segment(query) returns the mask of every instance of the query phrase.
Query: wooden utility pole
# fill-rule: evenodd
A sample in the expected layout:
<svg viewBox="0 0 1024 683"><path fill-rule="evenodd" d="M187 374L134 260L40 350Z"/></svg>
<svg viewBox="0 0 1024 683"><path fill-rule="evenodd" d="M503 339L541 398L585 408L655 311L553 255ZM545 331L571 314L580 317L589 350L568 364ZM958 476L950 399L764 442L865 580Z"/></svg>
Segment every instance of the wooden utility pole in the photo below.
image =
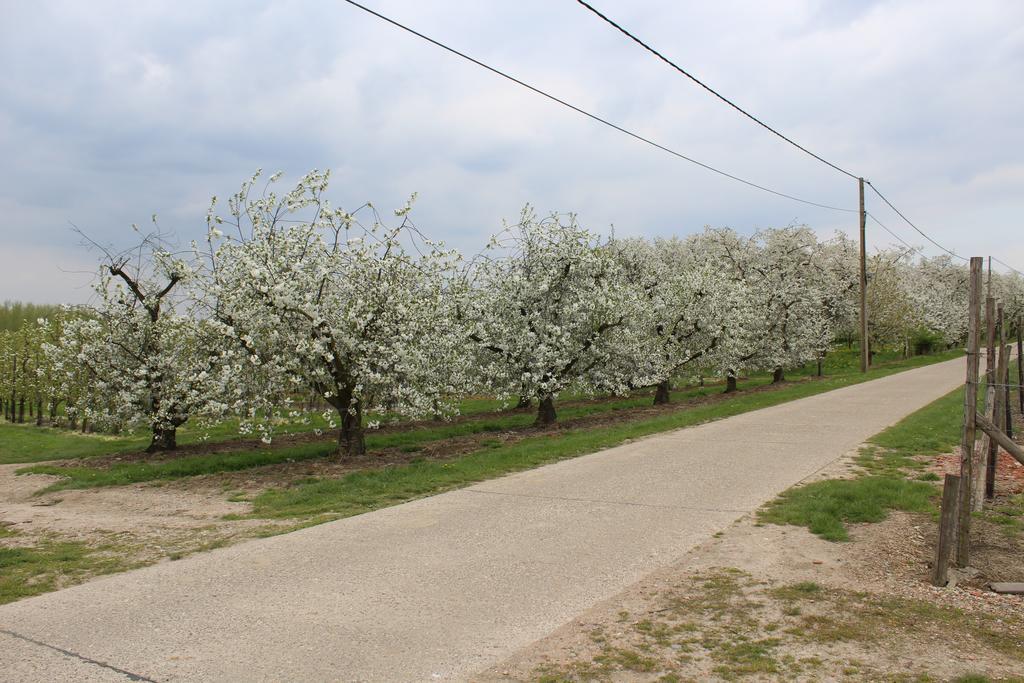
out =
<svg viewBox="0 0 1024 683"><path fill-rule="evenodd" d="M860 238L859 253L860 309L861 372L867 372L870 365L870 359L867 310L867 290L866 253L866 218L864 184L864 178L858 178L859 190L859 234Z"/></svg>
<svg viewBox="0 0 1024 683"><path fill-rule="evenodd" d="M980 364L979 353L980 341L979 336L983 261L983 257L972 257L970 263L970 288L966 379L964 403L964 418L961 443L960 503L958 507L958 518L956 564L960 567L968 566L970 558L970 541L972 477L972 463L976 430L978 373Z"/></svg>

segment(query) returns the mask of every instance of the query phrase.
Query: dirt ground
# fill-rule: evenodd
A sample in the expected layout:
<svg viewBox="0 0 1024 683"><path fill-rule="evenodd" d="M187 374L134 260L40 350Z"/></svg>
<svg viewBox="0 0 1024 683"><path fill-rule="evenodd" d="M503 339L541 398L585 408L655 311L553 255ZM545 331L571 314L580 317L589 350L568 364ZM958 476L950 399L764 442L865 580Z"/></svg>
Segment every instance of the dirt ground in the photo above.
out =
<svg viewBox="0 0 1024 683"><path fill-rule="evenodd" d="M990 680L1024 681L1024 596L997 595L986 588L990 581L1024 581L1024 541L984 518L975 523L972 570L958 577L957 586L938 589L928 583L938 525L931 515L896 512L880 523L851 526L851 542L837 543L821 540L802 527L761 525L754 516L745 517L717 537L693 549L679 564L658 572L594 608L480 676L479 681L665 681L798 680L935 681L980 674ZM1004 455L999 486L1003 497L1024 491L1024 468ZM814 479L847 477L853 469L853 455L818 474ZM936 472L956 462L952 454L936 461Z"/></svg>
<svg viewBox="0 0 1024 683"><path fill-rule="evenodd" d="M125 566L136 566L162 560L175 559L189 553L220 546L245 538L270 533L277 527L286 528L286 524L261 520L224 520L223 515L246 513L251 507L249 503L228 501L223 491L215 489L187 490L183 487L140 485L80 490L67 490L34 495L57 478L44 475L14 475L20 465L2 465L0 469L0 524L17 535L3 538L4 544L10 546L33 546L44 540L81 542L95 548L101 547L116 553Z"/></svg>

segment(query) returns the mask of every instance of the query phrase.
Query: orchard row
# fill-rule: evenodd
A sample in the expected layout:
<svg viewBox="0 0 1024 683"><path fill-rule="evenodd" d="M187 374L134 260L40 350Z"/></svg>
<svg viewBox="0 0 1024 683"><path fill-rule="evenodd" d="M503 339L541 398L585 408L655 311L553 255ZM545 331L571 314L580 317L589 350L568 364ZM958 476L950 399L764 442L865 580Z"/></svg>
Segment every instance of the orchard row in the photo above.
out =
<svg viewBox="0 0 1024 683"><path fill-rule="evenodd" d="M300 416L295 398L314 394L331 407L326 416L339 431L339 450L349 454L363 453L367 413L412 417L453 415L463 396L485 394L538 406L538 424L556 421L556 396L565 391L623 393L656 386L655 401L668 401L672 379L698 375L723 377L732 388L739 372L770 371L781 381L785 369L822 359L837 339L856 335L858 304L857 247L843 234L824 241L806 226L769 229L746 237L728 229L712 229L681 239L607 239L580 226L572 215L539 216L528 208L471 260L423 236L411 221L409 204L386 223L369 203L350 214L327 201L329 174L313 171L281 197L275 193L279 176L262 183L258 173L230 198L223 216L212 203L206 241L182 252L171 249L158 232L147 236L129 253L104 253L94 305L66 310L0 336L0 389L7 419L24 420L26 403L39 424L61 420L107 430L150 429L153 450L175 448L176 429L190 419L238 419L242 430L269 440L277 419ZM921 259L893 249L869 257L869 329L873 346L953 345L966 335L967 271L947 258ZM1024 280L997 276L994 285L1013 320L1024 304Z"/></svg>

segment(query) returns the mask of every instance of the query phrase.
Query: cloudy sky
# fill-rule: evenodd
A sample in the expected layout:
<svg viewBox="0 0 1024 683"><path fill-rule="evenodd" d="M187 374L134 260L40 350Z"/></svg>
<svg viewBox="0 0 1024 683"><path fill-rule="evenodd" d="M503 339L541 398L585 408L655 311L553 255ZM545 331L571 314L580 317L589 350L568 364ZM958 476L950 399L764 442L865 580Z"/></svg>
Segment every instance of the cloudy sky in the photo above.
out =
<svg viewBox="0 0 1024 683"><path fill-rule="evenodd" d="M794 203L721 178L599 125L382 22L340 0L73 2L0 0L0 216L0 298L50 302L84 300L95 257L79 245L72 223L102 243L128 245L133 223L145 224L153 214L185 240L201 236L210 195L229 195L254 169L281 170L292 180L311 168L333 169L332 201L339 206L399 207L416 190L415 221L424 233L471 253L528 201L542 211L574 211L588 227L621 235L680 235L725 224L743 232L800 221L824 233L854 229L856 216ZM993 254L1024 271L1024 2L809 0L739 1L593 0L594 4L677 62L807 147L871 180L932 238L965 255ZM856 207L856 184L760 129L631 43L572 0L362 0L375 9L535 85L687 155L780 191L835 206ZM939 253L869 194L869 211L908 241ZM894 240L869 222L869 245L884 246Z"/></svg>

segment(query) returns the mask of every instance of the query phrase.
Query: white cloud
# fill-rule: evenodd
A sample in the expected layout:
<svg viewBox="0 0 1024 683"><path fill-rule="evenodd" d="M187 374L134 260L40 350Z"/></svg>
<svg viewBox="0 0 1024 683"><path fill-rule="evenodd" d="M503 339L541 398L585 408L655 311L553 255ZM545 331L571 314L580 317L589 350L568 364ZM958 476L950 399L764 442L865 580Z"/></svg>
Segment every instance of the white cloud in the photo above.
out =
<svg viewBox="0 0 1024 683"><path fill-rule="evenodd" d="M469 251L479 248L503 218L515 218L522 203L578 213L587 225L632 234L686 233L714 223L744 230L798 221L822 231L856 228L852 217L778 199L709 174L572 113L340 2L167 2L150 3L78 2L13 3L0 30L0 59L19 68L0 71L0 208L12 227L0 231L3 252L34 248L38 257L73 244L69 221L105 242L129 239L131 222L145 222L154 211L187 239L201 233L207 197L229 193L258 166L296 176L313 167L336 169L335 203L400 206L412 190L420 193L415 220L428 233ZM1024 66L1023 5L1012 0L875 2L804 0L758 3L736 0L712 4L602 0L601 8L675 59L794 138L872 180L935 238L962 252L1021 254L1020 149L1024 149L1024 91L1017 83ZM856 206L856 185L770 136L650 56L574 3L375 0L373 7L552 92L700 160L772 187L828 204ZM870 195L871 211L911 242L923 241ZM10 291L25 273L0 270L0 286ZM871 244L892 242L886 233L871 231Z"/></svg>

